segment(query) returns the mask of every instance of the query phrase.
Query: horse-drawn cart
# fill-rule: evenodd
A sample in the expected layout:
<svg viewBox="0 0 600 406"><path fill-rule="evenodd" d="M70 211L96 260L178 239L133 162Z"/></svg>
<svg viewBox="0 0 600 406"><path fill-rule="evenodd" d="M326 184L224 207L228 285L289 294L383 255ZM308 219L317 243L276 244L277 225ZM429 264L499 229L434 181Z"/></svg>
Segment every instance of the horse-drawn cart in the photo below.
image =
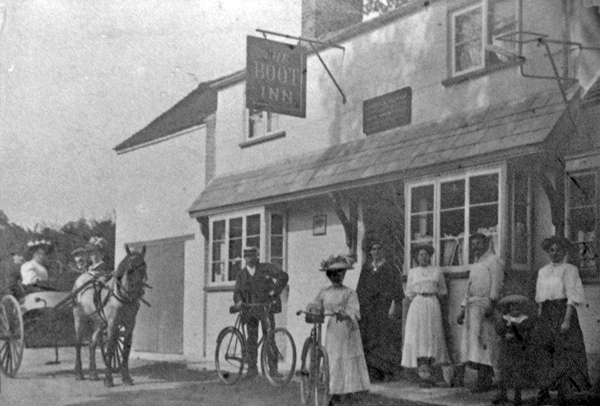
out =
<svg viewBox="0 0 600 406"><path fill-rule="evenodd" d="M5 375L12 377L16 375L22 360L24 348L43 348L76 347L75 377L79 380L84 379L81 362L81 345L88 345L90 350L90 379L97 380L95 357L95 348L99 344L106 367L104 385L113 386L112 372L121 373L124 384L130 385L133 383L128 370L128 362L136 316L141 302L149 305L143 298L145 288L151 288L147 283L146 264L144 260L145 246L138 252L132 251L126 246L127 255L118 265L112 276L105 280L88 273L62 276L73 278L59 285L65 286L67 291L43 291L30 293L24 297L21 303L12 295L5 295L0 301L0 368Z"/></svg>
<svg viewBox="0 0 600 406"><path fill-rule="evenodd" d="M6 376L13 377L17 375L23 356L24 348L46 348L73 347L77 346L72 305L77 292L46 291L31 293L25 296L21 304L11 295L4 296L0 303L0 368ZM119 333L116 354L111 363L113 372L119 372L122 357L124 341L123 335ZM91 330L84 339L84 344L91 339ZM101 337L101 348L103 357L105 354L105 347ZM119 328L119 332L123 330Z"/></svg>

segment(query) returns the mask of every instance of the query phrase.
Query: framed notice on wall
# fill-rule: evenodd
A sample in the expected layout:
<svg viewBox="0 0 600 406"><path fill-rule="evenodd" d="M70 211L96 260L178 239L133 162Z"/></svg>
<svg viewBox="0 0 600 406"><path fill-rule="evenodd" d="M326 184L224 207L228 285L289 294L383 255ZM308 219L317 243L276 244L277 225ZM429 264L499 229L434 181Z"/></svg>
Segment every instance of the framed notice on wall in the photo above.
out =
<svg viewBox="0 0 600 406"><path fill-rule="evenodd" d="M412 106L412 88L406 87L368 100L363 101L363 132L367 135L369 135L405 125L411 124Z"/></svg>

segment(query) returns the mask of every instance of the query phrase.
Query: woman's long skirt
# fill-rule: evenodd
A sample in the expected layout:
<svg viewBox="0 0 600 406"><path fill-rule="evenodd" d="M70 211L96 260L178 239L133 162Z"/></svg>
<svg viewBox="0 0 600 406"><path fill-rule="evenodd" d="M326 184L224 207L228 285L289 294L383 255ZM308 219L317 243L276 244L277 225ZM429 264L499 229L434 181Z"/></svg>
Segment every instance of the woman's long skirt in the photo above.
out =
<svg viewBox="0 0 600 406"><path fill-rule="evenodd" d="M563 322L568 302L564 299L543 302L535 336L536 340L539 384L543 388L564 390L573 391L589 390L590 386L585 347L576 309L574 310L571 318L569 330L565 333L561 333L561 326Z"/></svg>
<svg viewBox="0 0 600 406"><path fill-rule="evenodd" d="M443 329L441 307L437 296L426 296L418 295L412 300L407 314L401 365L408 368L418 368L418 358L434 358L436 364L444 364L450 362Z"/></svg>
<svg viewBox="0 0 600 406"><path fill-rule="evenodd" d="M370 381L362 344L359 327L350 328L350 322L338 322L332 317L328 322L326 334L325 345L329 358L330 368L330 394L341 394L362 391L370 389Z"/></svg>

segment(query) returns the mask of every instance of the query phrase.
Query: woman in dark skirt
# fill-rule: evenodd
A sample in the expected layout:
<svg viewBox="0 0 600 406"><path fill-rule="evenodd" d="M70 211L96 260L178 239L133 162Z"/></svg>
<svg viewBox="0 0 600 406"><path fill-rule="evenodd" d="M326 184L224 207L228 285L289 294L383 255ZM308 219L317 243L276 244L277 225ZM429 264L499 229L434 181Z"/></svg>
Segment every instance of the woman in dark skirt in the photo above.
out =
<svg viewBox="0 0 600 406"><path fill-rule="evenodd" d="M373 241L371 245L370 254L372 261L366 261L361 271L356 291L360 302L361 316L359 323L369 375L372 381L392 380L399 373L401 358L401 347L402 343L401 320L397 319L401 312L403 293L400 273L386 260L382 244L378 241Z"/></svg>
<svg viewBox="0 0 600 406"><path fill-rule="evenodd" d="M579 274L578 268L565 262L570 245L569 241L563 237L554 236L544 240L542 247L549 255L551 262L539 270L537 279L535 300L538 304L538 323L536 336L539 352L538 357L539 367L540 389L537 405L545 405L550 397L549 391L553 389L558 390L559 404L566 405L569 392L587 390L590 386L585 348L582 331L580 327L576 308L584 303L584 290Z"/></svg>

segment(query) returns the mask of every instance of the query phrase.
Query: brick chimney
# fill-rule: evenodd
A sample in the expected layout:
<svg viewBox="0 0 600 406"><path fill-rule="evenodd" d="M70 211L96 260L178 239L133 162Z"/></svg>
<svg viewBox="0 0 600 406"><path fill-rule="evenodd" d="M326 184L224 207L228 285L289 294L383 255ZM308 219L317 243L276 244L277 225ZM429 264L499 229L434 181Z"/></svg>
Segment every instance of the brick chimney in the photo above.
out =
<svg viewBox="0 0 600 406"><path fill-rule="evenodd" d="M363 13L363 0L302 0L302 31L301 36L309 38L318 38L339 30L362 21Z"/></svg>

